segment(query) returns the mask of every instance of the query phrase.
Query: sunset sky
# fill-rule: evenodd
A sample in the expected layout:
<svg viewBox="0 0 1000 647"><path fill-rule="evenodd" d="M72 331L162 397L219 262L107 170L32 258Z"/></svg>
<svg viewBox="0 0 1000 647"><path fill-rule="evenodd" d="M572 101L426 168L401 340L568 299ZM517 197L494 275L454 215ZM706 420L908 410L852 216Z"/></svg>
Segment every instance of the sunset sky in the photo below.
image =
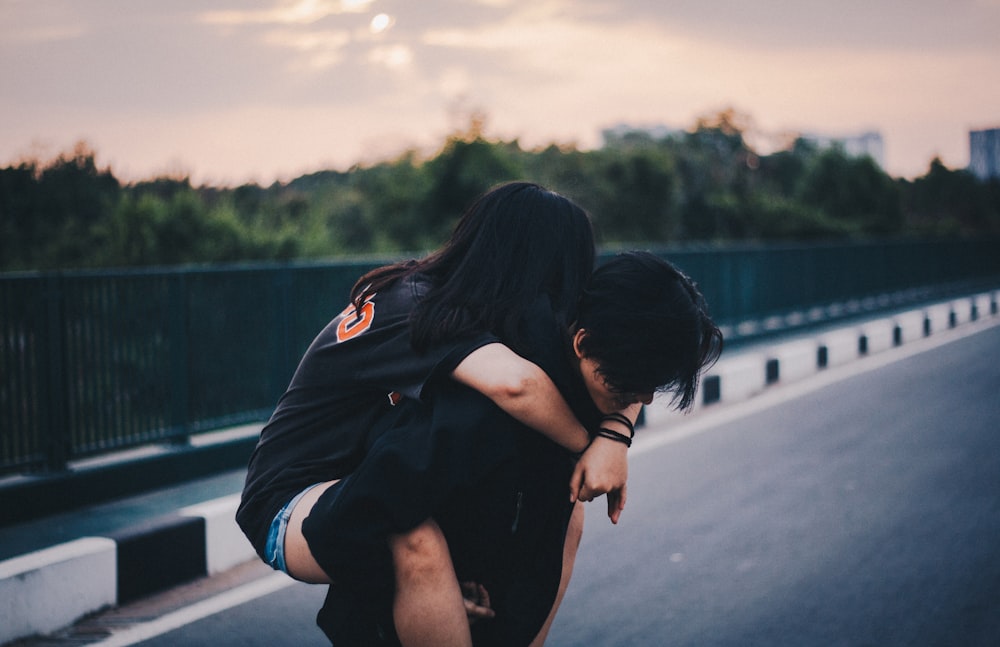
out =
<svg viewBox="0 0 1000 647"><path fill-rule="evenodd" d="M1000 0L142 0L0 0L0 165L26 157L48 160L83 139L97 151L98 162L126 180L183 174L200 184L268 183L327 168L341 169L392 157L410 147L432 152L476 110L485 114L488 137L519 140L525 148L553 143L599 146L601 129L620 123L690 128L698 117L731 107L749 116L764 136L800 131L839 137L876 129L884 136L886 169L895 176L920 176L936 154L951 168L968 164L968 130L1000 126Z"/></svg>

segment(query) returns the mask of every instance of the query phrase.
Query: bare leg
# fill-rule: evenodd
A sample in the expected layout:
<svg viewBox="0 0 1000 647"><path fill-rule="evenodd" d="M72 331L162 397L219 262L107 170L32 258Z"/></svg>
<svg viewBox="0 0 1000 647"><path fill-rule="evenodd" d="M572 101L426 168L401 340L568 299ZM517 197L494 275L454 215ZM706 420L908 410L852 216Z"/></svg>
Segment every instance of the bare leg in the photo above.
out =
<svg viewBox="0 0 1000 647"><path fill-rule="evenodd" d="M389 542L396 568L396 592L393 611L397 634L403 647L471 647L472 643L470 627L460 586L455 573L446 541L435 521L429 520L406 534L390 536Z"/></svg>
<svg viewBox="0 0 1000 647"><path fill-rule="evenodd" d="M324 491L339 481L335 480L323 483L309 490L295 506L290 517L286 532L284 545L286 566L290 575L298 580L313 584L328 584L332 581L315 560L302 533L302 523Z"/></svg>
<svg viewBox="0 0 1000 647"><path fill-rule="evenodd" d="M394 602L394 618L398 635L403 647L420 647L424 645L439 647L463 647L472 645L469 619L464 598L454 570L446 540L436 522L429 520L407 533L391 536L388 541L393 557L396 574L396 594ZM332 581L315 560L302 533L302 524L321 494L338 481L332 481L317 486L305 494L292 511L285 537L285 557L289 574L300 581L317 584L328 584Z"/></svg>
<svg viewBox="0 0 1000 647"><path fill-rule="evenodd" d="M529 647L542 647L544 644L562 600L568 587L575 561L576 556L581 539L584 522L584 509L582 503L578 502L575 506L568 527L564 547L562 572L558 592L552 608L543 626L536 637Z"/></svg>

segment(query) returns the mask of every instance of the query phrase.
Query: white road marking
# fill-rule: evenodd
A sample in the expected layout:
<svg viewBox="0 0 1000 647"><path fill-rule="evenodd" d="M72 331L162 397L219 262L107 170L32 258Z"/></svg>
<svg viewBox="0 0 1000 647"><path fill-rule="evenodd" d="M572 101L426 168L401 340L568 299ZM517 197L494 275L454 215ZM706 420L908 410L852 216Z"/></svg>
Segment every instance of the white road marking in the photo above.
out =
<svg viewBox="0 0 1000 647"><path fill-rule="evenodd" d="M291 586L297 583L284 573L273 573L259 579L170 613L151 621L135 625L121 631L117 631L101 642L93 643L91 647L126 647L161 635L207 617Z"/></svg>

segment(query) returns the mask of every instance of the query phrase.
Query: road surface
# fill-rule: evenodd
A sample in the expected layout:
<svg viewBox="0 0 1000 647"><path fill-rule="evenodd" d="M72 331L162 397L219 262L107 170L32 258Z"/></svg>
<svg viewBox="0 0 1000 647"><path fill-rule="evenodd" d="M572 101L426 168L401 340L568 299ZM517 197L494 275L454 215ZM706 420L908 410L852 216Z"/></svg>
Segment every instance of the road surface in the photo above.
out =
<svg viewBox="0 0 1000 647"><path fill-rule="evenodd" d="M921 352L906 346L793 385L779 386L747 403L697 413L671 431L647 429L633 448L629 500L621 523L615 528L603 517L603 501L591 504L574 579L548 641L550 647L603 646L792 647L955 645L968 647L1000 645L1000 325ZM173 596L171 622L144 619L142 610L123 609L104 619L105 627L119 622L132 628L100 644L157 646L214 645L324 645L325 641L312 622L324 595L320 587L284 583L254 567L239 582L215 584L230 599L188 588ZM190 607L176 601L176 596L206 598ZM240 605L234 590L252 599ZM278 590L261 596L266 582ZM203 606L214 601L222 611Z"/></svg>

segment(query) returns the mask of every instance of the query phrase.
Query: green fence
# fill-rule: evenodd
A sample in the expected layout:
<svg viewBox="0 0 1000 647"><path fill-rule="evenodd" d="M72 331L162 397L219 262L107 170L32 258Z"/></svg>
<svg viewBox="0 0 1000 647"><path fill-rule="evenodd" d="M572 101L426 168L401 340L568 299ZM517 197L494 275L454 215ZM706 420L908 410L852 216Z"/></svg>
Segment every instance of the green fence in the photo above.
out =
<svg viewBox="0 0 1000 647"><path fill-rule="evenodd" d="M0 474L64 470L68 461L149 443L184 443L197 432L266 419L309 342L329 319L343 309L350 286L361 273L378 264L374 261L300 265L265 265L216 268L0 275ZM1000 241L923 242L808 246L770 246L659 250L698 281L718 322L729 325L782 312L919 287L1000 277Z"/></svg>

